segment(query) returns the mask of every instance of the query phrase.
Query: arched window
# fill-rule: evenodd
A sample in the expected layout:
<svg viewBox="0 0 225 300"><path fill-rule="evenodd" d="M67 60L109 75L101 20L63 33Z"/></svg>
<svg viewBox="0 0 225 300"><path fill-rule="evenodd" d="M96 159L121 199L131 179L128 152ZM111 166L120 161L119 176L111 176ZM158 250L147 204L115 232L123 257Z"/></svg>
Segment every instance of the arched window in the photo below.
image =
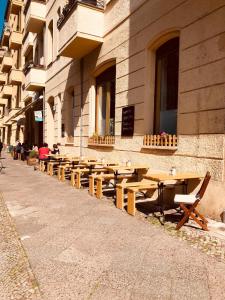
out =
<svg viewBox="0 0 225 300"><path fill-rule="evenodd" d="M156 51L156 58L155 81L155 99L154 122L154 132L157 134L161 132L165 132L171 134L176 134L177 128L177 116L178 94L178 79L179 57L179 38L177 37L168 41L159 47Z"/></svg>
<svg viewBox="0 0 225 300"><path fill-rule="evenodd" d="M54 50L53 43L54 38L53 35L53 20L49 23L48 30L48 63L51 63L53 60L53 48Z"/></svg>
<svg viewBox="0 0 225 300"><path fill-rule="evenodd" d="M109 68L96 77L96 109L95 132L99 135L115 135L115 86L116 70L116 66L114 65Z"/></svg>

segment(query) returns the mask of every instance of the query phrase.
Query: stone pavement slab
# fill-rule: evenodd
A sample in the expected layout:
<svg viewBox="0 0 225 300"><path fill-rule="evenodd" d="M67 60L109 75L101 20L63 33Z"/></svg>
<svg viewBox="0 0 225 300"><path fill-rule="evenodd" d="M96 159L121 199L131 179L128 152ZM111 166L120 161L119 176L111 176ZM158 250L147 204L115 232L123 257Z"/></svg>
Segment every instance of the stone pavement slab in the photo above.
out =
<svg viewBox="0 0 225 300"><path fill-rule="evenodd" d="M1 193L0 194L0 299L3 300L15 299L19 300L40 300L41 298L37 282L31 268L27 257L22 246L13 221L8 211Z"/></svg>
<svg viewBox="0 0 225 300"><path fill-rule="evenodd" d="M209 256L168 234L160 228L140 219L128 215L115 208L112 202L106 199L98 200L88 195L87 190L77 190L68 185L37 171L21 162L8 158L6 162L7 168L4 174L0 174L0 188L17 228L34 273L37 279L44 299L48 300L101 299L215 299L225 299L225 264Z"/></svg>

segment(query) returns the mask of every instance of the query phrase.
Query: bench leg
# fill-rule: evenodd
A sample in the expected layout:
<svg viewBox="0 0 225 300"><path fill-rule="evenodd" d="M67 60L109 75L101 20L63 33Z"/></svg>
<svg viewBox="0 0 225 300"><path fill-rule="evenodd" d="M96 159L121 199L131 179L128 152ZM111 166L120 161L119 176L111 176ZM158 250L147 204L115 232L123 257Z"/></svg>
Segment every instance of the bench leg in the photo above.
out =
<svg viewBox="0 0 225 300"><path fill-rule="evenodd" d="M65 168L62 168L61 171L61 179L60 177L61 181L65 181Z"/></svg>
<svg viewBox="0 0 225 300"><path fill-rule="evenodd" d="M75 182L75 187L78 189L82 188L81 187L81 174L82 173L78 172L76 173L75 174L75 179L76 177Z"/></svg>
<svg viewBox="0 0 225 300"><path fill-rule="evenodd" d="M73 186L74 188L75 184L75 175L72 171L71 174L71 181L70 179L71 186Z"/></svg>
<svg viewBox="0 0 225 300"><path fill-rule="evenodd" d="M120 187L117 187L116 190L116 206L117 208L122 210L123 208L124 210L124 188Z"/></svg>
<svg viewBox="0 0 225 300"><path fill-rule="evenodd" d="M96 197L99 199L101 199L103 195L102 190L102 179L100 178L97 179L96 190Z"/></svg>
<svg viewBox="0 0 225 300"><path fill-rule="evenodd" d="M136 199L136 193L132 191L128 191L128 198L127 207L127 211L129 214L134 216L136 211L135 201Z"/></svg>
<svg viewBox="0 0 225 300"><path fill-rule="evenodd" d="M89 176L89 194L93 196L95 191L94 190L94 176Z"/></svg>
<svg viewBox="0 0 225 300"><path fill-rule="evenodd" d="M53 165L52 163L49 167L49 175L52 176L53 176Z"/></svg>
<svg viewBox="0 0 225 300"><path fill-rule="evenodd" d="M61 167L59 165L58 170L58 174L57 175L59 181L61 178Z"/></svg>

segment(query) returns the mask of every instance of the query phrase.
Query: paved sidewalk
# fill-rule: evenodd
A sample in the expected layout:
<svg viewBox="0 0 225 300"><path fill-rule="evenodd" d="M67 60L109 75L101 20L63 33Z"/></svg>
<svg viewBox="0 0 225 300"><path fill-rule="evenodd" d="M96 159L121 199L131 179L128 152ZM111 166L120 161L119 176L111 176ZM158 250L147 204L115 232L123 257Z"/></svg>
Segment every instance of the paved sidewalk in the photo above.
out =
<svg viewBox="0 0 225 300"><path fill-rule="evenodd" d="M88 195L86 190L79 191L55 179L36 171L20 162L7 159L5 174L0 174L0 190L2 191L10 212L14 219L18 231L45 300L108 299L199 299L225 299L225 264L191 247L186 243L168 235L158 227L128 215L115 208L111 201L104 200L100 201Z"/></svg>

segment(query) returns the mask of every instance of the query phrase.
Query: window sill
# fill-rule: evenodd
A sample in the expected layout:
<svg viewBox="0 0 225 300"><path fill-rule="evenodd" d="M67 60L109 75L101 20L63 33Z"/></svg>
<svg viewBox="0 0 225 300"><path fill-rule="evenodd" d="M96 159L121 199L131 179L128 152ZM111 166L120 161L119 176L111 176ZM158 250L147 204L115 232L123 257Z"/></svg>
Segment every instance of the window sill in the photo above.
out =
<svg viewBox="0 0 225 300"><path fill-rule="evenodd" d="M110 148L114 148L115 145L113 144L102 144L92 143L88 143L88 147L103 147Z"/></svg>
<svg viewBox="0 0 225 300"><path fill-rule="evenodd" d="M169 147L171 146L142 146L142 149L159 150L175 151L178 150L178 147L173 146Z"/></svg>

